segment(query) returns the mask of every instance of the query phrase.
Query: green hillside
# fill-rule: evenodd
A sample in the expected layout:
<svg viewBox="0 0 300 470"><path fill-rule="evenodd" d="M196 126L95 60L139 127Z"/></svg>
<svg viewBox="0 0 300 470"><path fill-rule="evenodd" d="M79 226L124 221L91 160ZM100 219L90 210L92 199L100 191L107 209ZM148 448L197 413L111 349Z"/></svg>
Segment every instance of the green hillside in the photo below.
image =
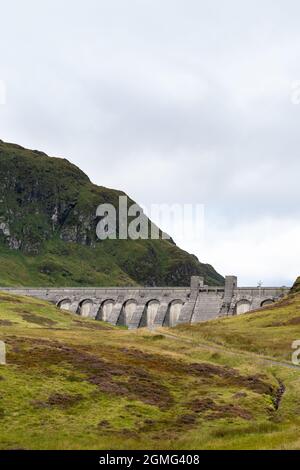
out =
<svg viewBox="0 0 300 470"><path fill-rule="evenodd" d="M289 363L276 362L279 357L287 360L285 345L299 337L299 296L295 295L287 304L261 312L205 324L165 329L152 333L144 329L131 331L78 317L39 300L13 296L2 292L0 296L0 338L7 344L7 365L0 366L0 449L287 449L299 449L300 368L292 368ZM281 346L274 351L270 343L275 331ZM239 339L236 344L228 339L237 334ZM266 353L275 358L273 362L262 355ZM265 338L269 346L262 350Z"/></svg>
<svg viewBox="0 0 300 470"><path fill-rule="evenodd" d="M178 248L172 240L111 240L99 241L96 236L96 227L99 220L96 216L96 209L100 203L111 203L118 209L119 196L124 194L119 191L97 186L91 183L88 177L78 168L65 159L49 157L43 153L0 141L0 285L5 286L25 285L42 286L48 285L71 286L143 285L189 285L191 275L203 275L207 283L213 285L223 284L224 280L210 265L200 263L196 257Z"/></svg>
<svg viewBox="0 0 300 470"><path fill-rule="evenodd" d="M294 284L292 288L292 292L291 290L292 293L296 293L300 292L300 277L298 277Z"/></svg>

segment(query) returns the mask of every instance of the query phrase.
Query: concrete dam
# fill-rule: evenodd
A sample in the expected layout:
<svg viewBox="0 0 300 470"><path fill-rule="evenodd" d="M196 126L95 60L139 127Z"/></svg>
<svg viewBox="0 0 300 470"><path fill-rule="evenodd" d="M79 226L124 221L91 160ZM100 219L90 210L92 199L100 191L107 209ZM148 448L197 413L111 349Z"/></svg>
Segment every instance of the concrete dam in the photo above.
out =
<svg viewBox="0 0 300 470"><path fill-rule="evenodd" d="M205 285L202 277L192 276L190 287L157 287L65 288L0 288L2 290L13 294L29 296L52 302L60 308L91 319L106 321L114 325L126 326L130 328L172 326L182 323L197 323L217 318L223 316L237 315L261 308L275 302L288 293L290 289L286 287L237 287L237 276L225 276L225 286L215 287Z"/></svg>

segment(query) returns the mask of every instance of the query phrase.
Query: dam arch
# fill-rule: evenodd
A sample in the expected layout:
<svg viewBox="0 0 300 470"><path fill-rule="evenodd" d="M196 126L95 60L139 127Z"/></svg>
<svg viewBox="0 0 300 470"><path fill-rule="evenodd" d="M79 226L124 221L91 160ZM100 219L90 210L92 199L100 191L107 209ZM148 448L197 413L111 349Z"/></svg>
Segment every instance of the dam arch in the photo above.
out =
<svg viewBox="0 0 300 470"><path fill-rule="evenodd" d="M137 302L134 298L130 298L125 301L122 306L121 311L116 324L119 326L127 326L134 314L137 308Z"/></svg>
<svg viewBox="0 0 300 470"><path fill-rule="evenodd" d="M183 301L179 299L174 299L176 300L173 300L169 303L165 318L163 324L163 326L174 327L177 323L184 303Z"/></svg>
<svg viewBox="0 0 300 470"><path fill-rule="evenodd" d="M151 328L153 327L155 323L155 319L158 312L158 310L160 306L160 301L156 299L151 299L146 303L140 320L139 327L146 327Z"/></svg>
<svg viewBox="0 0 300 470"><path fill-rule="evenodd" d="M262 307L260 308L268 307L266 306L271 305L275 303L276 302L272 299L266 299L262 301L260 306Z"/></svg>
<svg viewBox="0 0 300 470"><path fill-rule="evenodd" d="M91 316L94 303L93 300L88 298L89 299L84 299L80 301L77 311L77 314L85 318Z"/></svg>
<svg viewBox="0 0 300 470"><path fill-rule="evenodd" d="M67 298L61 300L55 305L62 310L68 311L72 310L71 309L72 302L71 299Z"/></svg>
<svg viewBox="0 0 300 470"><path fill-rule="evenodd" d="M96 315L95 319L101 321L109 321L115 302L113 299L105 299L101 304Z"/></svg>
<svg viewBox="0 0 300 470"><path fill-rule="evenodd" d="M241 299L236 303L235 310L235 314L238 315L244 314L250 311L251 309L251 304L250 300L246 299Z"/></svg>

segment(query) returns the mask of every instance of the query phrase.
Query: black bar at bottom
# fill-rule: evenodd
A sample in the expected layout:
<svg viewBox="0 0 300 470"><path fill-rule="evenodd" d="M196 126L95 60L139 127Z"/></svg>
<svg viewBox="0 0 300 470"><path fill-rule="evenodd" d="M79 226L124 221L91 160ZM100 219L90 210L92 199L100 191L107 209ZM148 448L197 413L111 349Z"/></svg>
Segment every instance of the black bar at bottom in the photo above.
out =
<svg viewBox="0 0 300 470"><path fill-rule="evenodd" d="M204 468L209 465L217 464L223 466L230 463L231 470L236 469L241 470L241 466L259 464L272 465L273 463L277 465L294 465L300 463L300 453L297 451L146 451L0 451L0 470L16 466L20 468L29 464L31 468L52 468L55 470L55 466L64 464L68 465L81 466L85 470L89 468L102 468L106 467L124 469L149 468L149 466L156 466L161 465L168 466L183 467L181 466Z"/></svg>

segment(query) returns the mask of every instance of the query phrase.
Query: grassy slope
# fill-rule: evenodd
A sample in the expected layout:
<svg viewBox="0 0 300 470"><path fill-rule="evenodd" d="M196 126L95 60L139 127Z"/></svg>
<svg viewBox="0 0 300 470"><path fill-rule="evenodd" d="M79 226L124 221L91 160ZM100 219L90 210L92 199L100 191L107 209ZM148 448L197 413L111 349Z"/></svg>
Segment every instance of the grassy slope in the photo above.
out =
<svg viewBox="0 0 300 470"><path fill-rule="evenodd" d="M17 251L13 251L0 244L0 286L4 287L27 286L120 286L149 285L144 279L149 279L157 285L181 285L182 281L177 276L173 278L171 273L177 270L182 271L187 264L190 268L194 264L195 273L205 275L206 282L211 285L216 284L216 279L209 274L209 269L199 270L199 262L182 250L166 241L162 240L145 241L141 240L134 241L130 240L110 241L99 244L93 248L66 242L57 239L46 242L41 253L33 256Z"/></svg>
<svg viewBox="0 0 300 470"><path fill-rule="evenodd" d="M83 319L61 311L46 303L35 299L16 297L3 293L0 297L0 339L6 341L8 366L0 366L0 449L26 448L59 449L141 448L168 449L186 448L300 448L297 430L300 426L299 371L262 363L260 358L218 349L212 344L204 347L180 338L176 340L143 330L133 331L115 328L103 323ZM201 326L187 328L175 328L171 333L189 335L189 331L196 331L202 340ZM245 317L223 321L227 332L238 328L233 325L247 321ZM286 388L278 410L276 405L282 381ZM277 320L277 314L275 310L268 312L268 321ZM265 331L257 325L256 338Z"/></svg>
<svg viewBox="0 0 300 470"><path fill-rule="evenodd" d="M136 285L137 283L117 265L113 257L105 252L101 244L92 250L88 247L83 246L70 243L65 243L57 240L56 242L48 242L45 246L45 252L35 256L26 255L19 251L12 251L0 245L0 257L1 261L0 276L0 283L1 287L18 286L71 286L110 286L117 285L121 286Z"/></svg>

